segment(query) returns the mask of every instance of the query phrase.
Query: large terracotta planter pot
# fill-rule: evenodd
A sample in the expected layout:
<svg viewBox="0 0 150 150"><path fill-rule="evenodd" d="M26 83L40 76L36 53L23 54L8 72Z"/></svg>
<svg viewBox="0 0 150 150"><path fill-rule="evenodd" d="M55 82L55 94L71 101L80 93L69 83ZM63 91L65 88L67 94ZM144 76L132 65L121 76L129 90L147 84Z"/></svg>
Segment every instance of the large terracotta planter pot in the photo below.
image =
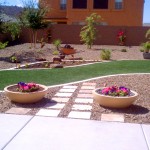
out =
<svg viewBox="0 0 150 150"><path fill-rule="evenodd" d="M129 106L137 99L138 95L135 91L131 91L132 95L133 94L132 96L118 97L103 95L96 92L98 89L101 89L99 88L94 90L93 89L92 95L93 93L93 97L96 102L97 103L101 105L102 106L112 108L124 108Z"/></svg>
<svg viewBox="0 0 150 150"><path fill-rule="evenodd" d="M16 92L9 90L11 87L15 87L16 86L17 88L17 84L13 84L15 85L10 85L4 88L5 93L8 98L12 101L20 103L34 103L41 100L46 94L48 89L46 86L39 84L37 85L39 85L41 90L40 90L33 92L26 93L20 92Z"/></svg>
<svg viewBox="0 0 150 150"><path fill-rule="evenodd" d="M75 49L71 48L63 48L61 49L63 53L63 54L67 55L74 54L75 53Z"/></svg>

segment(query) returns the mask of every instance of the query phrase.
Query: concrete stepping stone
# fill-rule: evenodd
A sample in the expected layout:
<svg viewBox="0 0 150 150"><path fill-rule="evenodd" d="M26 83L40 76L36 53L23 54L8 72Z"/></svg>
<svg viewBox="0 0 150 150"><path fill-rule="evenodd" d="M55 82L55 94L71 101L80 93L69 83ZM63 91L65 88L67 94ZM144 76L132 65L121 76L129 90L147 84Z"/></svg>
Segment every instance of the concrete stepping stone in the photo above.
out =
<svg viewBox="0 0 150 150"><path fill-rule="evenodd" d="M63 98L59 97L61 98L55 97L53 97L52 100L57 102L61 102L65 103L69 101L69 98Z"/></svg>
<svg viewBox="0 0 150 150"><path fill-rule="evenodd" d="M96 86L96 83L89 82L85 82L81 85L88 86Z"/></svg>
<svg viewBox="0 0 150 150"><path fill-rule="evenodd" d="M25 108L20 108L12 107L12 108L6 111L5 113L10 114L15 114L24 115L28 113L31 109Z"/></svg>
<svg viewBox="0 0 150 150"><path fill-rule="evenodd" d="M80 94L80 93L76 96L79 98L93 98L93 95L91 94Z"/></svg>
<svg viewBox="0 0 150 150"><path fill-rule="evenodd" d="M80 90L79 93L90 94L91 94L93 90Z"/></svg>
<svg viewBox="0 0 150 150"><path fill-rule="evenodd" d="M120 122L124 122L124 115L120 114L102 114L101 117L101 121L111 121Z"/></svg>
<svg viewBox="0 0 150 150"><path fill-rule="evenodd" d="M60 112L60 110L56 110L44 109L40 109L39 112L36 113L36 115L41 116L46 116L53 117L57 117Z"/></svg>
<svg viewBox="0 0 150 150"><path fill-rule="evenodd" d="M63 86L64 89L77 89L78 86Z"/></svg>
<svg viewBox="0 0 150 150"><path fill-rule="evenodd" d="M88 89L93 90L95 89L95 86L82 86L81 89L83 89L88 90L86 89L90 90Z"/></svg>
<svg viewBox="0 0 150 150"><path fill-rule="evenodd" d="M60 92L56 93L56 95L54 96L61 97L71 97L73 93L58 93Z"/></svg>
<svg viewBox="0 0 150 150"><path fill-rule="evenodd" d="M44 107L48 108L57 109L62 109L65 105L66 104L54 103L47 103Z"/></svg>
<svg viewBox="0 0 150 150"><path fill-rule="evenodd" d="M91 113L92 112L83 112L75 111L71 111L68 116L68 118L72 118L83 119L90 119Z"/></svg>
<svg viewBox="0 0 150 150"><path fill-rule="evenodd" d="M87 103L85 104L89 103L93 103L93 99L89 98L76 98L75 101L75 103Z"/></svg>
<svg viewBox="0 0 150 150"><path fill-rule="evenodd" d="M89 112L92 108L93 107L89 105L85 105L75 104L72 106L72 110L89 110Z"/></svg>
<svg viewBox="0 0 150 150"><path fill-rule="evenodd" d="M77 89L65 89L63 88L58 91L60 92L68 93L72 93Z"/></svg>

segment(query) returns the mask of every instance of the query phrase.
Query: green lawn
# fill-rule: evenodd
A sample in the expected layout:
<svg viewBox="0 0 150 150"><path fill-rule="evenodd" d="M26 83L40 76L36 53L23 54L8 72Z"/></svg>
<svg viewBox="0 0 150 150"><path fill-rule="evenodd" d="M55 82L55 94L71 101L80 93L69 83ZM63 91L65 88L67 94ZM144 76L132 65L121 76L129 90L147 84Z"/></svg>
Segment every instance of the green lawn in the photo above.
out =
<svg viewBox="0 0 150 150"><path fill-rule="evenodd" d="M119 74L130 73L150 73L150 61L148 60L137 60L133 61L116 61L104 63L98 63L90 65L78 67L60 69L56 69L36 70L14 70L4 71L0 71L0 90L3 90L4 87L10 84L14 84L19 82L21 81L28 82L32 81L38 83L48 85L53 85L65 83L82 80L105 75Z"/></svg>

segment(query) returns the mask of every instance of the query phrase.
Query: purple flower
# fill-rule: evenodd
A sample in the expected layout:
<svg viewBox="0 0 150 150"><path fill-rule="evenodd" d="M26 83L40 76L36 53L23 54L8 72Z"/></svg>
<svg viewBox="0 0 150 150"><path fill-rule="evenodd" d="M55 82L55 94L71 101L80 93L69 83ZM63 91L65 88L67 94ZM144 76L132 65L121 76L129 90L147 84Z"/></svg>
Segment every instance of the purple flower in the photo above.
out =
<svg viewBox="0 0 150 150"><path fill-rule="evenodd" d="M110 86L112 87L105 87L105 88L101 90L101 94L112 96L125 96L130 95L130 89L127 88L122 86L119 87L115 86Z"/></svg>
<svg viewBox="0 0 150 150"><path fill-rule="evenodd" d="M37 83L31 83L33 82L29 83L20 82L19 81L17 90L21 92L31 92L35 91L39 89L39 85L35 84Z"/></svg>

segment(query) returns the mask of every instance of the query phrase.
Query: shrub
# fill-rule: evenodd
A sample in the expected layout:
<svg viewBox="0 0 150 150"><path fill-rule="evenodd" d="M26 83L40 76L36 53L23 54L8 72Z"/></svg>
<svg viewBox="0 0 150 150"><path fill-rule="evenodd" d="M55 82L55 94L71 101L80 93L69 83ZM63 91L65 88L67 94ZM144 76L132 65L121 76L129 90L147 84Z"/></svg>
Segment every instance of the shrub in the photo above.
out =
<svg viewBox="0 0 150 150"><path fill-rule="evenodd" d="M144 49L140 49L140 52L144 52Z"/></svg>
<svg viewBox="0 0 150 150"><path fill-rule="evenodd" d="M8 42L2 43L1 41L0 44L0 49L5 49L8 44Z"/></svg>
<svg viewBox="0 0 150 150"><path fill-rule="evenodd" d="M100 56L102 60L109 60L111 56L111 51L109 50L102 50Z"/></svg>
<svg viewBox="0 0 150 150"><path fill-rule="evenodd" d="M53 41L53 45L54 45L57 51L59 51L59 47L61 46L62 41L59 39L57 39Z"/></svg>
<svg viewBox="0 0 150 150"><path fill-rule="evenodd" d="M59 55L59 51L58 50L54 50L56 51L53 51L53 55Z"/></svg>
<svg viewBox="0 0 150 150"><path fill-rule="evenodd" d="M142 48L143 46L144 52L148 53L150 49L150 42L148 41L146 42L141 44Z"/></svg>
<svg viewBox="0 0 150 150"><path fill-rule="evenodd" d="M127 52L127 50L126 49L122 49L121 52Z"/></svg>
<svg viewBox="0 0 150 150"><path fill-rule="evenodd" d="M3 32L6 33L10 33L11 37L13 41L17 38L19 38L21 30L20 24L16 22L7 22L3 24Z"/></svg>

